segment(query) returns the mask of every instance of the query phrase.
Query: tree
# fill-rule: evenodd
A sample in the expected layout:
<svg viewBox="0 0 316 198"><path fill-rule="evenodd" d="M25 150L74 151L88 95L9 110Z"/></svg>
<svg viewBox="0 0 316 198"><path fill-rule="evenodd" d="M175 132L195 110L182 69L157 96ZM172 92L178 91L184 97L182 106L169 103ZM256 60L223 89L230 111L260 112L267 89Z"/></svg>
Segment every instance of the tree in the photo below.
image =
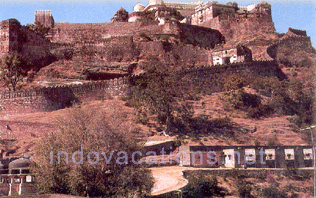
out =
<svg viewBox="0 0 316 198"><path fill-rule="evenodd" d="M142 76L134 78L132 92L132 102L137 108L148 111L152 115L156 115L158 122L165 126L165 131L168 135L169 132L174 132L179 129L180 125L175 126L175 121L184 123L187 120L193 116L193 107L185 100L190 94L190 83L178 73L184 69L180 64L168 64L167 61L162 61L155 57L150 57L148 61L144 65L145 72Z"/></svg>
<svg viewBox="0 0 316 198"><path fill-rule="evenodd" d="M253 196L251 194L252 188L250 184L243 179L240 178L239 180L239 177L235 183L236 188L240 197L243 198L252 198Z"/></svg>
<svg viewBox="0 0 316 198"><path fill-rule="evenodd" d="M136 195L139 197L143 197L149 194L153 185L153 178L149 170L141 168L137 163L139 155L136 155L136 159L131 158L133 152L141 150L135 140L131 135L132 127L131 121L127 121L129 115L123 111L110 107L106 110L88 107L75 107L68 110L67 116L58 118L56 122L58 130L40 141L36 150L36 155L35 164L33 170L36 176L36 181L38 188L41 193L58 193L97 197L103 196L108 197L128 197ZM115 103L109 106L115 107Z"/></svg>
<svg viewBox="0 0 316 198"><path fill-rule="evenodd" d="M284 198L288 197L287 195L284 191L280 190L279 191L276 187L272 186L269 186L271 187L267 187L263 189L261 193L263 198Z"/></svg>
<svg viewBox="0 0 316 198"><path fill-rule="evenodd" d="M192 198L205 197L219 196L224 197L224 193L222 188L218 186L218 182L216 177L214 174L211 178L207 176L201 172L198 173L194 174L193 174L188 177L189 183L187 187L187 189L184 193L184 197Z"/></svg>
<svg viewBox="0 0 316 198"><path fill-rule="evenodd" d="M11 54L9 54L4 57L1 62L1 66L0 68L1 74L1 78L5 85L7 86L11 86L13 90L14 91L15 91L18 83L21 79L21 77L25 74L24 70L27 66L28 65L26 61L23 57L22 55L15 53Z"/></svg>
<svg viewBox="0 0 316 198"><path fill-rule="evenodd" d="M52 28L44 26L41 22L36 21L34 24L27 24L26 26L28 27L35 32L40 35L44 38L45 38L47 34L48 34L51 29Z"/></svg>

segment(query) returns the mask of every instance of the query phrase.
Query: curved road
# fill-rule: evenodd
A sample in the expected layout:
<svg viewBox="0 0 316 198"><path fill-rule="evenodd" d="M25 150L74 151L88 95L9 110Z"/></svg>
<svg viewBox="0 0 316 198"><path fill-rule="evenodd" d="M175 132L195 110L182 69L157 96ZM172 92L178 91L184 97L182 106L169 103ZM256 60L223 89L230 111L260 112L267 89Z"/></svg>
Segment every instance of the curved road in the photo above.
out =
<svg viewBox="0 0 316 198"><path fill-rule="evenodd" d="M188 181L183 177L183 175L182 171L186 170L188 168L176 166L170 166L168 167L161 167L149 168L152 172L155 182L154 186L152 190L152 195L157 195L165 193L179 189L187 185Z"/></svg>

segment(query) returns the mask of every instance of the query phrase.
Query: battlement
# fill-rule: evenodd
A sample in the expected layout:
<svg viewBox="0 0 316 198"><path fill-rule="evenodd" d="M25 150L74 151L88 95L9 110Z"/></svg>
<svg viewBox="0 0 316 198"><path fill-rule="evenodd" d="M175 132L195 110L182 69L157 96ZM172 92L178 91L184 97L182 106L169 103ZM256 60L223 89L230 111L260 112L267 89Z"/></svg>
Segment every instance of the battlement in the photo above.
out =
<svg viewBox="0 0 316 198"><path fill-rule="evenodd" d="M307 50L311 52L313 51L310 37L306 36L299 35L295 34L291 34L289 35L287 34L284 36L278 41L272 44L267 48L267 52L271 58L276 58L276 53L278 48L281 48L285 46L291 46L291 48L294 48L295 45L297 49L296 50L302 49Z"/></svg>
<svg viewBox="0 0 316 198"><path fill-rule="evenodd" d="M166 6L171 8L175 8L179 10L195 10L195 9L199 4L199 2L184 3L182 2L165 2L165 4Z"/></svg>
<svg viewBox="0 0 316 198"><path fill-rule="evenodd" d="M24 113L44 112L48 111L52 111L65 108L70 106L74 103L79 102L87 102L107 98L107 97L124 96L129 93L129 87L127 78L119 78L119 79L79 84L65 85L61 86L47 87L33 89L14 92L12 91L7 91L0 93L0 115L12 115Z"/></svg>
<svg viewBox="0 0 316 198"><path fill-rule="evenodd" d="M294 29L289 27L288 30L288 32L286 34L290 36L296 36L294 35L301 36L307 36L306 30L302 30Z"/></svg>
<svg viewBox="0 0 316 198"><path fill-rule="evenodd" d="M90 82L81 84L76 84L62 85L50 87L46 87L31 89L19 91L5 91L1 93L0 94L0 100L8 100L17 98L36 97L40 97L48 94L55 95L62 90L70 90L74 94L79 94L86 93L90 91L94 91L116 86L122 86L128 84L128 78L124 77L122 78L118 78L110 80L94 82Z"/></svg>
<svg viewBox="0 0 316 198"><path fill-rule="evenodd" d="M276 61L257 61L237 63L223 65L213 66L207 66L200 68L193 69L184 71L183 75L195 80L192 81L198 86L212 85L205 88L211 93L220 92L224 91L224 85L229 76L238 74L240 76L250 79L258 77L276 77L281 80L286 79L286 76L279 67Z"/></svg>

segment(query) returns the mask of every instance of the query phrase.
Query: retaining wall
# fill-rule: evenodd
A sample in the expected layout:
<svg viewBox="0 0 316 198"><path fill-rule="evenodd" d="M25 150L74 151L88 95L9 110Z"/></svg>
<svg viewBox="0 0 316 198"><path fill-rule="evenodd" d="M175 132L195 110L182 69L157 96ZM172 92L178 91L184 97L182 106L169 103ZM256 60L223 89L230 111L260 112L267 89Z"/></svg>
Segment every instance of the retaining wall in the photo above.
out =
<svg viewBox="0 0 316 198"><path fill-rule="evenodd" d="M86 83L79 85L71 85L52 87L47 87L30 90L20 91L15 92L9 91L4 92L0 93L0 115L11 115L25 113L31 113L43 111L51 111L60 109L68 107L77 102L86 102L104 98L107 96L125 96L128 92L128 78L121 78L112 80L96 82Z"/></svg>
<svg viewBox="0 0 316 198"><path fill-rule="evenodd" d="M276 61L251 61L253 62L234 63L234 64L214 66L210 67L199 68L199 69L185 71L184 73L187 77L192 78L195 83L201 86L208 87L211 92L219 92L224 91L224 85L227 79L231 75L238 75L247 78L253 78L261 76L272 77L276 77L281 80L286 79L286 76L279 67Z"/></svg>

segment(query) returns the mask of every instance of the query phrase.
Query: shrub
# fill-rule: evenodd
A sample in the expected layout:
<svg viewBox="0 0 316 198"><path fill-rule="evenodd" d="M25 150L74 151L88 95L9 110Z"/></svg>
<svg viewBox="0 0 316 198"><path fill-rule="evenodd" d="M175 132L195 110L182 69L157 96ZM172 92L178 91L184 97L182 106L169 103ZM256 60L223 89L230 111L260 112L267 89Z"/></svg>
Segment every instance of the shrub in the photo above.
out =
<svg viewBox="0 0 316 198"><path fill-rule="evenodd" d="M64 56L66 60L71 60L73 57L74 51L71 49L67 49L66 51L65 49Z"/></svg>
<svg viewBox="0 0 316 198"><path fill-rule="evenodd" d="M201 173L203 172L199 172L199 173L191 175L188 177L189 183L187 189L184 193L184 197L193 198L202 197L206 197L219 196L224 197L223 189L218 186L218 182L216 177L214 174L211 178Z"/></svg>
<svg viewBox="0 0 316 198"><path fill-rule="evenodd" d="M259 96L252 94L244 92L242 89L227 92L225 92L224 95L225 100L229 102L232 106L232 107L236 109L240 109L248 112L248 116L252 118L259 118L265 114L265 113L270 112L270 109L263 105L261 105L261 99Z"/></svg>
<svg viewBox="0 0 316 198"><path fill-rule="evenodd" d="M245 78L235 75L232 75L227 78L228 79L225 83L224 85L224 89L227 91L233 90L237 90L242 88L247 85L247 82Z"/></svg>
<svg viewBox="0 0 316 198"><path fill-rule="evenodd" d="M262 191L261 196L264 198L286 198L288 197L286 193L283 191L279 190L275 187L273 186L269 186L271 187L264 188Z"/></svg>
<svg viewBox="0 0 316 198"><path fill-rule="evenodd" d="M250 198L254 196L251 195L252 187L247 182L242 179L240 179L235 182L235 185L237 189L237 191L240 197L245 198Z"/></svg>

